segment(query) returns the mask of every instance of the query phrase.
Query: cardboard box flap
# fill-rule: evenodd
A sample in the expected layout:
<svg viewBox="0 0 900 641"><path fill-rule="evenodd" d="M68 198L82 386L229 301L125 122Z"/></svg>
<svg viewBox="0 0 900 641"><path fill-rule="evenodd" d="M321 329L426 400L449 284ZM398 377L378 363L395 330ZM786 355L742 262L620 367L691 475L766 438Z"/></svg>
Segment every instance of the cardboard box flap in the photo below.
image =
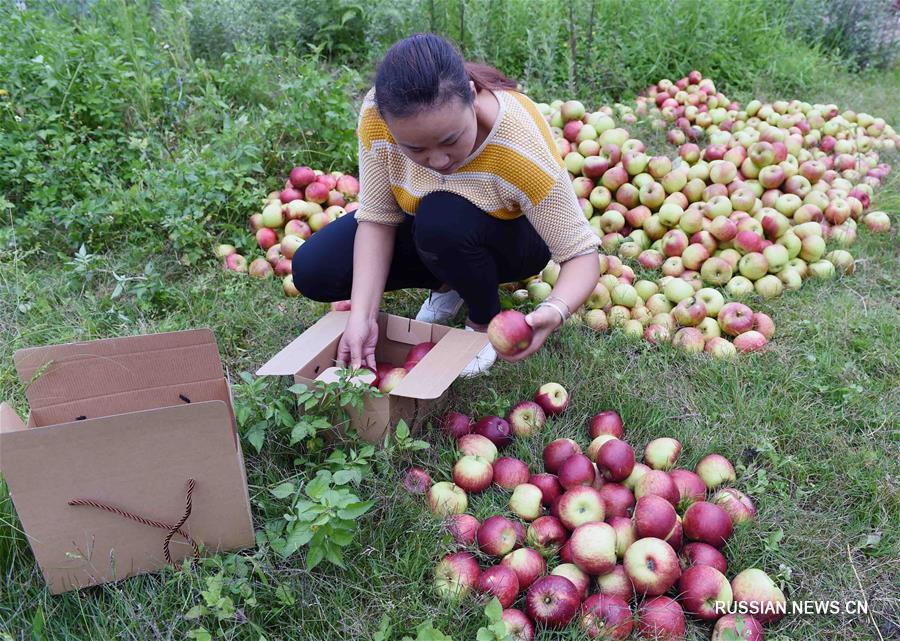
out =
<svg viewBox="0 0 900 641"><path fill-rule="evenodd" d="M211 552L254 546L254 537L246 483L239 453L235 449L228 407L221 401L210 401L1 434L3 469L16 510L52 594L164 567L162 544L166 532L93 507L69 505L71 499L80 498L101 502L148 518L173 523L184 513L187 479L196 479L191 515L182 528ZM176 562L191 552L190 546L179 535L172 539L171 551Z"/></svg>
<svg viewBox="0 0 900 641"><path fill-rule="evenodd" d="M340 336L345 328L349 312L330 312L321 318L256 371L256 375L276 375L280 376L293 375L301 370L321 353L323 346L328 344Z"/></svg>
<svg viewBox="0 0 900 641"><path fill-rule="evenodd" d="M463 369L488 342L486 333L464 331L455 329L446 333L415 367L410 375L404 378L390 394L396 396L420 399L435 399L442 395Z"/></svg>
<svg viewBox="0 0 900 641"><path fill-rule="evenodd" d="M8 403L4 402L0 404L0 433L7 433L20 430L25 430L26 426L11 406Z"/></svg>
<svg viewBox="0 0 900 641"><path fill-rule="evenodd" d="M386 323L385 336L392 341L413 345L434 340L432 336L432 329L433 325L407 318L384 314L384 320Z"/></svg>
<svg viewBox="0 0 900 641"><path fill-rule="evenodd" d="M32 409L99 396L140 390L145 388L224 378L224 372L213 333L207 329L149 335L133 336L19 350L13 355L20 381L27 385L26 394Z"/></svg>

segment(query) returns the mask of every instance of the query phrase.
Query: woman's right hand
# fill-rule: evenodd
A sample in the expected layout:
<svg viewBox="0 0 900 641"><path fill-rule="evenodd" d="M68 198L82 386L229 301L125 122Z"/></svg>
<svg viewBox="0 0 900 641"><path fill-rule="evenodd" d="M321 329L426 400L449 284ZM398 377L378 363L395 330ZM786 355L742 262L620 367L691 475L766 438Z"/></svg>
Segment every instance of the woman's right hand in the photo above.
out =
<svg viewBox="0 0 900 641"><path fill-rule="evenodd" d="M337 360L341 363L354 369L365 367L369 368L372 372L376 372L375 349L378 337L378 326L375 319L351 314L343 334L339 342Z"/></svg>

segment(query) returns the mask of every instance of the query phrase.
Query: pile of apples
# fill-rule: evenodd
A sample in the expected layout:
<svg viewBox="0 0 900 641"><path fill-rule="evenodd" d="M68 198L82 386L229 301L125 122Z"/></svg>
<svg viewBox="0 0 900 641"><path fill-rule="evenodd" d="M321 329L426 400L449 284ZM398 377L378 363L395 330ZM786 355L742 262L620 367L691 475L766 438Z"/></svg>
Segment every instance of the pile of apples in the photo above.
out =
<svg viewBox="0 0 900 641"><path fill-rule="evenodd" d="M216 257L222 259L225 270L248 274L252 277L266 279L276 276L281 278L286 296L295 297L299 295L291 276L293 254L310 236L338 218L358 208L359 182L354 176L340 172L327 173L304 166L293 167L282 191L273 191L264 199L262 212L251 215L248 221L249 230L254 233L257 246L266 255L251 260L249 265L246 257L238 253L235 247L229 244L218 245L215 250Z"/></svg>
<svg viewBox="0 0 900 641"><path fill-rule="evenodd" d="M766 300L800 288L806 278L828 279L854 270L854 258L845 248L855 242L859 219L873 232L888 232L891 222L886 212L865 212L875 191L891 169L879 159L878 150L896 150L900 136L880 118L848 111L840 114L836 106L780 101L768 105L754 100L744 108L716 91L711 81L694 72L674 83L663 80L637 99L634 107L615 105L621 122L629 125L646 116L657 129L674 124L667 136L671 143L680 145L677 158L647 155L644 143L616 124L614 107L605 106L590 114L578 100L537 104L549 124L585 216L602 241L601 278L592 298L576 317L599 331L618 326L653 343L677 337L674 327L698 327L704 316L713 321L717 314L681 316L700 319L686 324L675 318L673 309L684 301L689 308L718 288L734 300L756 295ZM513 300L539 302L548 296L560 270L552 260L541 274L512 293ZM646 272L659 272L657 279L635 281L634 270L620 260L634 261ZM711 352L726 339L706 324L712 333L700 329L707 344L717 338ZM683 343L696 352L696 332L681 332ZM750 351L760 344L758 335L751 341L738 341L738 350ZM692 142L703 136L710 142L704 148ZM631 305L616 303L616 298L633 301ZM647 303L658 294L652 309Z"/></svg>
<svg viewBox="0 0 900 641"><path fill-rule="evenodd" d="M499 599L510 635L518 641L532 641L537 627L553 629L576 627L589 638L626 639L634 632L643 639L684 639L687 614L701 621L715 622L712 640L763 641L763 624L777 621L786 611L785 595L762 569L748 568L728 579L728 562L722 551L737 525L755 518L756 510L751 499L730 485L737 479L733 465L719 454L708 454L692 470L675 467L683 446L675 438L654 438L644 449L642 462L637 462L634 448L624 440L623 421L615 411L602 411L591 419L587 432L591 442L586 449L567 437L554 440L543 449L543 470L533 471L520 459L497 456L514 438L527 438L540 433L548 416L562 413L569 401L564 387L550 382L540 388L533 401L523 401L512 408L506 419L492 415L473 422L468 416L452 411L443 420L443 429L456 439L460 457L453 468L453 481L432 482L421 468L409 469L404 484L410 492L426 493L432 513L444 519L457 550L440 559L434 570L434 587L439 597L453 602L476 594ZM494 487L509 494L509 514L497 514L480 521L467 512L469 497Z"/></svg>

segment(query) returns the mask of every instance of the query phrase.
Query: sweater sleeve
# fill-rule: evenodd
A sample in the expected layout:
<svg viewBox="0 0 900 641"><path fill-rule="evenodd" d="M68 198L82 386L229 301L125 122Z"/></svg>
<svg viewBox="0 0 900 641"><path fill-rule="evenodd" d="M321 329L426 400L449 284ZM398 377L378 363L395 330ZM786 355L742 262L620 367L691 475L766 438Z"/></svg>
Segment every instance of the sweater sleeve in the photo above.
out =
<svg viewBox="0 0 900 641"><path fill-rule="evenodd" d="M600 244L600 240L587 221L579 205L567 172L563 168L557 173L555 182L546 197L533 206L523 208L523 212L538 233L548 245L553 260L558 263L562 263L576 256L595 251Z"/></svg>
<svg viewBox="0 0 900 641"><path fill-rule="evenodd" d="M371 98L373 92L369 93L361 109L357 132L360 188L359 197L359 206L354 215L357 222L371 222L396 226L403 222L405 215L398 203L390 187L389 172L383 155L378 153L377 148L378 144L391 144L393 140L385 124L378 114Z"/></svg>

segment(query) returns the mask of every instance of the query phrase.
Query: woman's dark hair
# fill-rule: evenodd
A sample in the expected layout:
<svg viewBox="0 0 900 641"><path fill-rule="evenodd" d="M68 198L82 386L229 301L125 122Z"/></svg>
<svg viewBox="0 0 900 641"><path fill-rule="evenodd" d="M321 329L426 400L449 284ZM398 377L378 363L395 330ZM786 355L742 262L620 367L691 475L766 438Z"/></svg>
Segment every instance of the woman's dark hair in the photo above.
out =
<svg viewBox="0 0 900 641"><path fill-rule="evenodd" d="M491 90L516 89L518 84L490 65L465 61L460 53L448 40L431 33L414 34L397 42L391 47L377 67L375 82L375 99L377 107L382 116L406 117L456 96L468 105L473 101L469 81L474 82L476 90L486 89Z"/></svg>

